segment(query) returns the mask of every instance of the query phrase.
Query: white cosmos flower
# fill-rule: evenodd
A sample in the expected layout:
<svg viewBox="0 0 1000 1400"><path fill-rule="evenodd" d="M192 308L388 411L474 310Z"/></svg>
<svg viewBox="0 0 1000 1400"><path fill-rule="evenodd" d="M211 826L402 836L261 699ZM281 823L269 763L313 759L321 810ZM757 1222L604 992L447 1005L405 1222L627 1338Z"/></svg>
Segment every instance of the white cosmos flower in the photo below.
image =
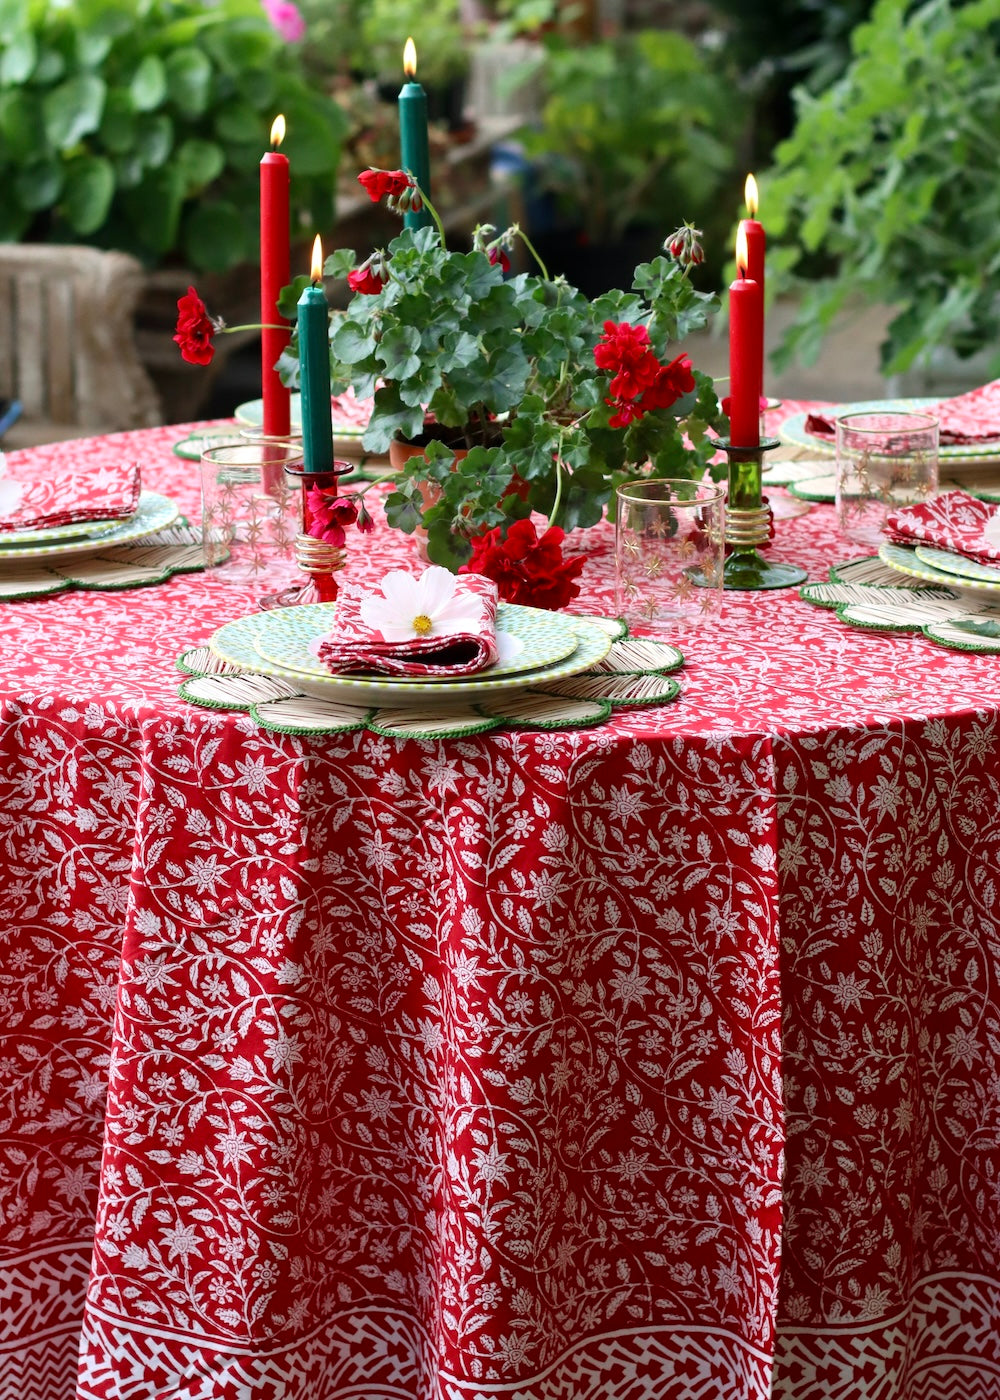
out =
<svg viewBox="0 0 1000 1400"><path fill-rule="evenodd" d="M363 622L380 633L387 644L478 631L482 622L483 599L468 592L456 593L456 578L444 567L430 565L418 579L402 570L389 572L381 581L382 596L368 596L360 602L360 615Z"/></svg>

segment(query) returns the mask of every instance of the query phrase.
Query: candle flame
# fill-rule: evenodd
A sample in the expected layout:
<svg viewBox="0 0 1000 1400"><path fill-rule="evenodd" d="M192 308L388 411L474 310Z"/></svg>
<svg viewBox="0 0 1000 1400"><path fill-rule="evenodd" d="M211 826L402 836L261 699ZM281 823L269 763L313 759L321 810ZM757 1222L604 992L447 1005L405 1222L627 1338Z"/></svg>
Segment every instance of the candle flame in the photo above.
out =
<svg viewBox="0 0 1000 1400"><path fill-rule="evenodd" d="M747 175L745 183L745 201L748 212L752 219L756 216L758 208L758 188L754 175L751 173Z"/></svg>
<svg viewBox="0 0 1000 1400"><path fill-rule="evenodd" d="M270 140L272 147L276 147L280 146L284 139L286 132L286 125L284 116L279 114L274 120L271 127Z"/></svg>
<svg viewBox="0 0 1000 1400"><path fill-rule="evenodd" d="M322 280L323 266L323 257L321 239L318 234L314 241L312 252L311 265L311 279L314 284L318 284Z"/></svg>
<svg viewBox="0 0 1000 1400"><path fill-rule="evenodd" d="M748 243L746 231L741 221L738 229L736 239L736 260L739 278L746 278L748 265Z"/></svg>
<svg viewBox="0 0 1000 1400"><path fill-rule="evenodd" d="M415 78L417 69L417 58L415 44L412 37L408 37L404 47L403 59L404 73L411 80Z"/></svg>

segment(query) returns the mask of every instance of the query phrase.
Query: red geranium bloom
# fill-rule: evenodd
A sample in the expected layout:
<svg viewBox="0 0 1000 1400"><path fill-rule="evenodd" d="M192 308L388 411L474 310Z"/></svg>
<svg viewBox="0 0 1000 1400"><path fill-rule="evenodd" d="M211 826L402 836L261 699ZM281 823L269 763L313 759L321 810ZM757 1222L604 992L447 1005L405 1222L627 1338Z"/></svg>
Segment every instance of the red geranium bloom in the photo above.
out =
<svg viewBox="0 0 1000 1400"><path fill-rule="evenodd" d="M397 198L407 189L415 187L416 181L404 171L387 171L368 169L358 175L358 179L365 189L373 202L379 202L383 197Z"/></svg>
<svg viewBox="0 0 1000 1400"><path fill-rule="evenodd" d="M641 407L644 412L652 410L669 408L680 398L694 390L696 386L689 357L682 354L668 365L660 368L653 383L644 393L641 400Z"/></svg>
<svg viewBox="0 0 1000 1400"><path fill-rule="evenodd" d="M355 523L358 516L357 506L351 499L339 497L332 499L320 487L312 486L305 492L305 531L310 537L319 539L337 548L343 547L346 541L345 526Z"/></svg>
<svg viewBox="0 0 1000 1400"><path fill-rule="evenodd" d="M594 360L598 368L615 373L610 384L611 393L619 398L637 398L653 384L661 367L651 346L647 329L643 326L634 326L628 323L617 323L609 320L604 323L605 335L594 348Z"/></svg>
<svg viewBox="0 0 1000 1400"><path fill-rule="evenodd" d="M496 582L500 598L508 602L553 610L564 607L580 593L580 585L575 581L584 568L583 555L565 559L562 550L564 532L557 526L549 527L539 539L531 519L522 519L511 525L504 540L499 526L473 542L473 556L458 572L482 574Z"/></svg>
<svg viewBox="0 0 1000 1400"><path fill-rule="evenodd" d="M376 273L372 267L364 267L352 271L347 276L347 281L350 288L357 293L372 294L380 293L384 285L383 279Z"/></svg>
<svg viewBox="0 0 1000 1400"><path fill-rule="evenodd" d="M488 258L491 265L500 265L502 271L505 275L510 271L511 265L510 259L506 252L498 248L494 248L488 252Z"/></svg>
<svg viewBox="0 0 1000 1400"><path fill-rule="evenodd" d="M189 287L187 293L178 300L178 316L174 341L179 345L182 358L187 362L198 365L208 365L214 357L213 339L217 328L209 317L204 303L193 287Z"/></svg>
<svg viewBox="0 0 1000 1400"><path fill-rule="evenodd" d="M604 401L617 410L609 419L609 426L616 429L621 428L626 428L634 421L642 417L645 410L637 403L627 399L620 398L616 399L609 398Z"/></svg>

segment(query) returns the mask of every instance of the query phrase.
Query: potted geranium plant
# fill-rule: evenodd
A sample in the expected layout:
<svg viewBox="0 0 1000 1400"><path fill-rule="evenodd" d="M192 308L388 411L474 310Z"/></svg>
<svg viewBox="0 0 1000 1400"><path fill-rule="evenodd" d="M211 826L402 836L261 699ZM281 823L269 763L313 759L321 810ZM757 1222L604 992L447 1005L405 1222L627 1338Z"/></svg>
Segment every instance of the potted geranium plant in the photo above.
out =
<svg viewBox="0 0 1000 1400"><path fill-rule="evenodd" d="M508 253L521 230L479 228L471 252L448 251L437 215L433 226L403 233L359 264L351 250L340 250L327 259L326 275L346 277L355 294L344 312L331 315L330 345L334 393L348 389L375 402L362 445L381 454L397 439L425 441L425 452L407 460L385 505L388 522L405 531L426 528L428 558L456 571L489 539L492 548L535 511L563 530L597 524L619 483L643 475L701 478L717 449L707 430L724 426L711 379L692 368L686 356L671 353L670 346L707 322L717 299L693 289L687 273L702 255L696 231L686 225L667 239L666 254L636 268L633 291L611 291L591 301L561 278L551 279L544 270L507 277ZM359 177L371 195L402 211L423 199L411 178L402 172L365 172ZM298 364L294 340L285 357L286 376L294 383ZM291 312L300 287L287 288L283 308ZM526 547L524 527L513 536L517 550Z"/></svg>

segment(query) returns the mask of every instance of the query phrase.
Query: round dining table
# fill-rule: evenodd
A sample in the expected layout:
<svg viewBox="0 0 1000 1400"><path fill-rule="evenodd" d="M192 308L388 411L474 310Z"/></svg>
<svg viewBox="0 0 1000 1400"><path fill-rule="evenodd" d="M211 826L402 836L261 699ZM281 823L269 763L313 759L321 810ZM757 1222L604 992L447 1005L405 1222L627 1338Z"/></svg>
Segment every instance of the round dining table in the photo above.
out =
<svg viewBox="0 0 1000 1400"><path fill-rule="evenodd" d="M206 571L127 591L75 591L0 605L0 1400L766 1400L986 1400L1000 1393L1000 659L936 646L919 633L854 629L791 590L726 594L719 616L677 639L685 658L673 704L617 707L606 723L578 729L508 729L453 739L388 738L365 730L307 737L266 732L244 710L203 708L181 699L177 658L256 605L255 593ZM125 458L196 522L199 468L172 449L200 426L185 424L11 453L10 472L54 474ZM813 581L859 552L839 537L831 505L778 521L770 557L804 565ZM350 536L345 578L373 587L390 567L422 568L414 541L385 526L378 485L369 494L376 532ZM605 523L567 542L586 557L576 612L613 616L613 528Z"/></svg>

